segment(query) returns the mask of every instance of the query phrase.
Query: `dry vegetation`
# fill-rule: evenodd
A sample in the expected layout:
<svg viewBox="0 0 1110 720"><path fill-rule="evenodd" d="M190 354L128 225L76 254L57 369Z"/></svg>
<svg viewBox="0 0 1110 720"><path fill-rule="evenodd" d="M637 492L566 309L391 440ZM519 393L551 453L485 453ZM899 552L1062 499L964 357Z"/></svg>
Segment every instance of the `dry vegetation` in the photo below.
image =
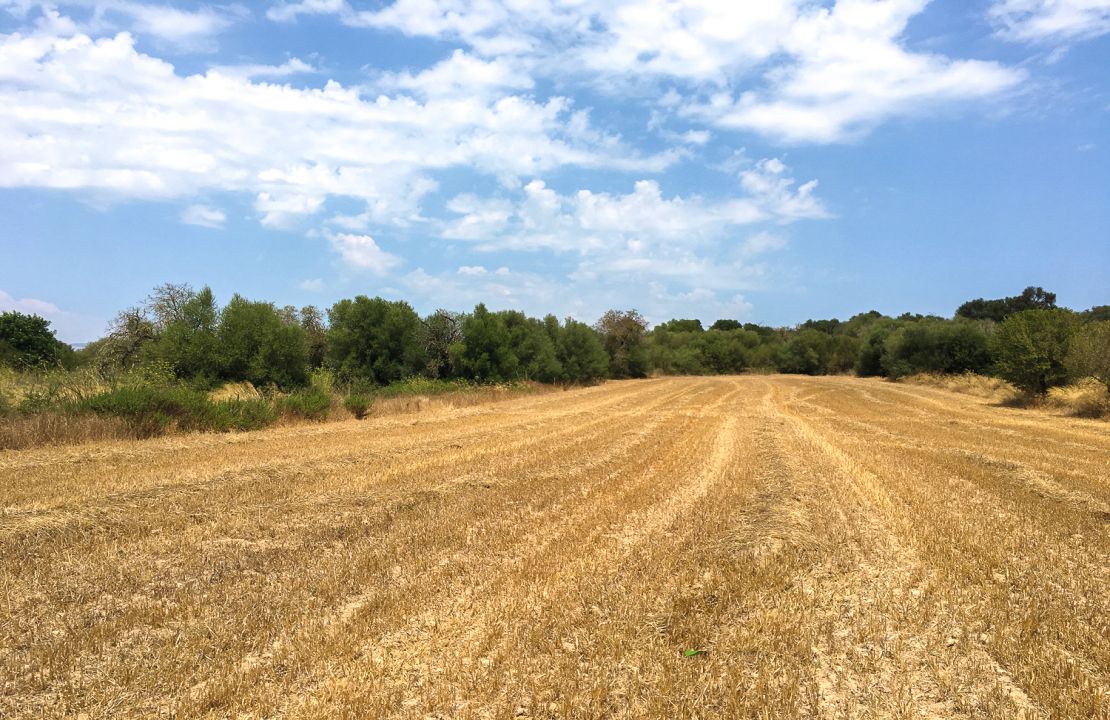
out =
<svg viewBox="0 0 1110 720"><path fill-rule="evenodd" d="M746 376L626 382L469 408L231 435L200 435L0 453L0 717L80 716L107 717L760 717L1107 718L1110 710L1110 425L994 406L988 400L927 388L856 379Z"/></svg>
<svg viewBox="0 0 1110 720"><path fill-rule="evenodd" d="M1105 385L1093 378L1086 378L1062 387L1051 387L1046 396L1041 397L1024 395L1010 384L999 378L970 373L950 374L921 373L903 378L900 383L937 388L974 396L1009 406L1031 408L1067 415L1088 418L1110 418L1110 393Z"/></svg>

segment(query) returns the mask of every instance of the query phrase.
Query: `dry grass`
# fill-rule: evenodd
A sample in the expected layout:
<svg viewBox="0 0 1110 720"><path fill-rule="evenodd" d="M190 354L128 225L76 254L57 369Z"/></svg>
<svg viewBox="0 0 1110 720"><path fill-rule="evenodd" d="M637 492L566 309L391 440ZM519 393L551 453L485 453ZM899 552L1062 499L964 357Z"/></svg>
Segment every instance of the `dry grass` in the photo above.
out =
<svg viewBox="0 0 1110 720"><path fill-rule="evenodd" d="M1000 407L983 399L920 387L846 378L747 376L624 382L473 407L231 435L205 435L0 453L0 717L17 717L596 718L1106 718L1110 713L1110 426Z"/></svg>
<svg viewBox="0 0 1110 720"><path fill-rule="evenodd" d="M1002 379L969 372L961 374L921 373L903 378L899 381L906 384L933 387L987 399L1002 403L1012 402L1021 395L1018 390Z"/></svg>
<svg viewBox="0 0 1110 720"><path fill-rule="evenodd" d="M1110 393L1105 385L1092 378L1088 378L1065 387L1050 389L1046 399L1045 404L1049 407L1082 417L1110 417Z"/></svg>

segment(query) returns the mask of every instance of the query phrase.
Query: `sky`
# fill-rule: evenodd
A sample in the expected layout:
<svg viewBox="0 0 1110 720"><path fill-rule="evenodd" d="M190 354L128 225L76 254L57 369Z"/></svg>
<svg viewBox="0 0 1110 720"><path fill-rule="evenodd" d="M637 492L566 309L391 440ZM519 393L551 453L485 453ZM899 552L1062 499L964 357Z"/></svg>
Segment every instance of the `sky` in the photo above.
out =
<svg viewBox="0 0 1110 720"><path fill-rule="evenodd" d="M637 308L650 321L730 318L779 326L867 311L950 314L967 298L1009 296L1032 284L1057 292L1060 304L1080 309L1110 301L1110 0L380 0L296 0L232 4L0 0L0 309L41 314L67 343L100 338L115 314L166 282L210 285L221 302L232 296L321 308L357 294L407 300L421 313L486 305L593 321L609 308Z"/></svg>

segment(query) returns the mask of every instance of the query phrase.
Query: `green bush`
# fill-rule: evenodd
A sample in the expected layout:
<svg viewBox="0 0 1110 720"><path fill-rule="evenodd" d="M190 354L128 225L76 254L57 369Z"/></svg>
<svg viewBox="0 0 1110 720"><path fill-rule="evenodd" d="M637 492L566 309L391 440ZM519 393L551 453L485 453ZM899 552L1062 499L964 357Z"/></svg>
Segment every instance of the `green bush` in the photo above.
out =
<svg viewBox="0 0 1110 720"><path fill-rule="evenodd" d="M1064 384L1069 376L1064 363L1071 337L1079 327L1079 317L1071 311L1060 309L1033 309L1009 315L998 327L990 342L998 375L1028 393L1045 394L1049 388Z"/></svg>
<svg viewBox="0 0 1110 720"><path fill-rule="evenodd" d="M122 387L74 402L70 409L79 412L86 411L99 415L123 418L139 437L149 437L164 433L173 425L182 430L208 429L211 421L210 408L211 404L205 394L185 387L155 388L151 387Z"/></svg>
<svg viewBox="0 0 1110 720"><path fill-rule="evenodd" d="M308 388L289 394L280 400L281 409L286 415L294 418L321 421L326 419L330 410L331 402L331 396L313 388Z"/></svg>
<svg viewBox="0 0 1110 720"><path fill-rule="evenodd" d="M373 404L374 399L372 395L364 393L354 393L346 396L344 400L344 407L358 419L363 419L368 413Z"/></svg>
<svg viewBox="0 0 1110 720"><path fill-rule="evenodd" d="M210 403L210 425L208 429L223 431L237 430L242 431L263 429L275 423L278 418L278 414L271 402L264 399L233 399Z"/></svg>
<svg viewBox="0 0 1110 720"><path fill-rule="evenodd" d="M204 392L182 386L164 387L140 387L119 388L64 405L62 409L75 413L89 413L123 419L137 437L150 437L163 434L172 429L183 431L215 430L220 431L261 429L274 423L278 417L271 403L263 399L211 401Z"/></svg>

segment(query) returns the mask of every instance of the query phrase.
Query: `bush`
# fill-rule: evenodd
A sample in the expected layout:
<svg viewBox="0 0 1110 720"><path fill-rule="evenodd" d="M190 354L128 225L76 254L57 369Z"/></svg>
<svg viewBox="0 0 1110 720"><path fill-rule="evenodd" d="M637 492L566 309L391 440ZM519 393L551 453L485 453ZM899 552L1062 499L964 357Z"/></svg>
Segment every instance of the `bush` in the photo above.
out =
<svg viewBox="0 0 1110 720"><path fill-rule="evenodd" d="M373 404L374 399L372 395L364 393L354 393L346 396L344 400L344 407L359 420L365 418Z"/></svg>
<svg viewBox="0 0 1110 720"><path fill-rule="evenodd" d="M164 433L173 425L182 430L207 429L211 419L209 413L210 403L203 393L183 387L163 388L139 387L123 387L99 394L73 404L72 409L78 412L87 411L99 415L123 418L138 437L150 437Z"/></svg>
<svg viewBox="0 0 1110 720"><path fill-rule="evenodd" d="M181 386L168 387L122 387L65 405L63 411L74 413L88 413L123 419L136 437L151 437L163 434L173 429L184 431L214 430L219 431L262 429L276 421L277 415L270 403L261 399L236 399L212 402L204 392Z"/></svg>
<svg viewBox="0 0 1110 720"><path fill-rule="evenodd" d="M312 388L308 388L293 393L281 399L280 404L282 411L288 416L295 418L320 421L327 419L331 404L331 396L319 390Z"/></svg>
<svg viewBox="0 0 1110 720"><path fill-rule="evenodd" d="M1089 376L1110 389L1110 321L1088 323L1071 339L1065 363L1074 378L1078 381Z"/></svg>
<svg viewBox="0 0 1110 720"><path fill-rule="evenodd" d="M991 347L994 353L997 373L1023 391L1044 395L1050 387L1063 385L1068 375L1064 362L1070 340L1080 322L1074 312L1060 309L1034 309L1013 314L1000 324L991 339Z"/></svg>

